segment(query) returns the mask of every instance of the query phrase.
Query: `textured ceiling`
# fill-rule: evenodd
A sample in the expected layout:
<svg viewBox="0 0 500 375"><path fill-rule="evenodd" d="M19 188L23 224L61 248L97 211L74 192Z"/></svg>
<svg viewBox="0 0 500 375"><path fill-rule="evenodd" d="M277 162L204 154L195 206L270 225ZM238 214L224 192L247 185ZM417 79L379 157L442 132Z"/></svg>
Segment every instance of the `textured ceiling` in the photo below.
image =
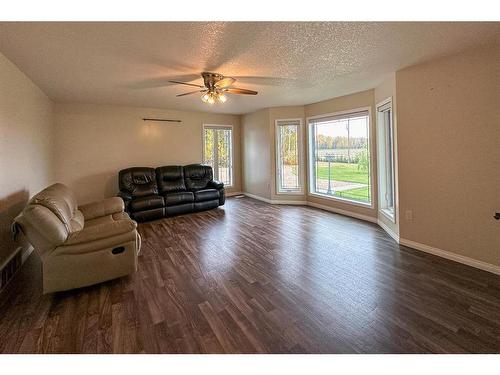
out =
<svg viewBox="0 0 500 375"><path fill-rule="evenodd" d="M500 23L417 23L261 22L237 22L91 23L0 23L0 50L54 100L128 105L241 114L267 107L306 104L374 87L390 73L407 66L461 50L498 41L500 37ZM176 98L176 94L192 91L189 87L169 84L168 79L184 80L193 83L202 83L198 75L201 71L213 71L238 78L235 86L260 91L256 97L231 95L226 103L212 106L202 103L198 95Z"/></svg>

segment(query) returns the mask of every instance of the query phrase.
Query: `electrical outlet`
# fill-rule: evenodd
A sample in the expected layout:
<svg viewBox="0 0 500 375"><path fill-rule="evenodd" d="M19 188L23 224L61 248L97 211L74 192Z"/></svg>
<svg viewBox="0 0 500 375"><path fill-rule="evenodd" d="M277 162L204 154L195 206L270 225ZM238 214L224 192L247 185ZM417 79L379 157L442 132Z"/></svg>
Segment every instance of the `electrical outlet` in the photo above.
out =
<svg viewBox="0 0 500 375"><path fill-rule="evenodd" d="M405 217L407 221L412 221L413 219L413 211L411 210L406 210L405 213Z"/></svg>

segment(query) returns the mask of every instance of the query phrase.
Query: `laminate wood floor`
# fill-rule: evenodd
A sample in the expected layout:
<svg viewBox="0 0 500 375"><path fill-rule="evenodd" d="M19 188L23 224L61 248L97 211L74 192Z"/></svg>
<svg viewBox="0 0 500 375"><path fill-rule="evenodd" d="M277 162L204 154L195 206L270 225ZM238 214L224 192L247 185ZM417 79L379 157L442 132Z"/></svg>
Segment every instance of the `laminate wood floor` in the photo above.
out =
<svg viewBox="0 0 500 375"><path fill-rule="evenodd" d="M0 297L0 352L7 353L466 353L500 353L500 277L398 245L376 225L308 207L270 205L248 198L230 198L223 208L140 224L139 229L143 239L138 272L132 276L73 291L42 296L41 291L41 263L34 253Z"/></svg>

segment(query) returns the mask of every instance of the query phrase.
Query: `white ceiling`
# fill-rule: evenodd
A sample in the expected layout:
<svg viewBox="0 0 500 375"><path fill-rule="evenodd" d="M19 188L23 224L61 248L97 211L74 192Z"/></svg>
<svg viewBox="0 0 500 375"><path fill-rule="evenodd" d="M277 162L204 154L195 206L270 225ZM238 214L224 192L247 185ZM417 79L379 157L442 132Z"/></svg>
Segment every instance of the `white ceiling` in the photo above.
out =
<svg viewBox="0 0 500 375"><path fill-rule="evenodd" d="M500 23L418 23L290 22L240 22L80 23L5 23L0 23L0 50L54 100L127 105L240 114L267 107L307 104L358 91L375 87L390 73L407 66L461 50L500 41ZM231 95L225 104L210 105L202 103L198 95L176 98L176 94L192 91L190 87L168 84L169 78L201 84L201 78L197 78L202 71L213 71L238 78L235 86L260 91L256 97Z"/></svg>

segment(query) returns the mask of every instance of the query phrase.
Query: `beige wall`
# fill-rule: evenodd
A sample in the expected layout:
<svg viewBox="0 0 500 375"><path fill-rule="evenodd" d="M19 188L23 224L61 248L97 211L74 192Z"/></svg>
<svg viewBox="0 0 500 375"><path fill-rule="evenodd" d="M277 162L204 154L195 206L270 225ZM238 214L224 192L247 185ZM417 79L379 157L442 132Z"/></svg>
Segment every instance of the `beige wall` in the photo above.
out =
<svg viewBox="0 0 500 375"><path fill-rule="evenodd" d="M11 238L10 228L13 218L19 214L30 197L42 189L52 181L52 152L51 148L52 140L52 104L48 97L8 60L0 53L0 177L0 267L19 246L26 246L26 244L14 243Z"/></svg>
<svg viewBox="0 0 500 375"><path fill-rule="evenodd" d="M369 107L371 111L370 125L371 149L372 195L373 207L368 207L346 203L336 200L314 196L308 194L307 199L310 202L342 210L351 212L355 214L377 218L377 182L376 165L377 161L376 154L376 138L374 100L374 89L365 91L345 96L335 98L317 103L311 104L305 106L305 118L320 115L338 112L360 108Z"/></svg>
<svg viewBox="0 0 500 375"><path fill-rule="evenodd" d="M306 130L304 115L304 106L291 106L289 107L275 107L269 109L269 128L270 144L271 166L271 199L276 200L305 202L306 198L305 193L307 189L306 180L306 174L307 174L305 161L306 161ZM302 182L303 186L304 194L277 194L276 166L277 162L276 155L276 129L275 127L276 121L281 119L302 119L302 127L301 131L302 137L302 153L299 158L304 177Z"/></svg>
<svg viewBox="0 0 500 375"><path fill-rule="evenodd" d="M68 103L56 103L54 112L56 137L55 152L55 176L57 180L66 184L75 191L79 203L84 203L115 195L118 190L118 171L126 167L139 166L183 165L202 162L202 124L233 125L234 159L234 187L227 189L228 193L241 190L240 117L229 115L121 106ZM183 120L181 124L160 122L143 122L142 117L157 117Z"/></svg>
<svg viewBox="0 0 500 375"><path fill-rule="evenodd" d="M271 199L271 185L272 181L271 158L271 141L269 129L269 110L265 109L252 113L241 116L242 131L243 179L243 191L267 199Z"/></svg>
<svg viewBox="0 0 500 375"><path fill-rule="evenodd" d="M395 221L393 221L379 211L378 216L378 220L384 223L394 234L399 235L399 215L400 217L398 199L399 196L398 191L398 171L397 148L397 106L396 83L395 73L393 73L383 81L380 85L375 88L374 93L375 106L380 103L389 98L393 99L392 100L393 134L394 132L393 144L395 152L394 155L394 159L395 197ZM377 156L378 162L382 160L381 150L377 150ZM376 122L377 134L377 140L380 139L379 134L379 124ZM377 119L377 113L375 113L375 119ZM380 147L379 141L376 146ZM381 169L377 168L377 172Z"/></svg>
<svg viewBox="0 0 500 375"><path fill-rule="evenodd" d="M401 70L396 74L397 95L400 210L401 214L400 234L403 238L500 266L500 222L493 219L494 211L500 211L500 115L499 107L500 89L500 45L489 49L471 51ZM413 210L413 220L406 220L405 215L406 210Z"/></svg>

